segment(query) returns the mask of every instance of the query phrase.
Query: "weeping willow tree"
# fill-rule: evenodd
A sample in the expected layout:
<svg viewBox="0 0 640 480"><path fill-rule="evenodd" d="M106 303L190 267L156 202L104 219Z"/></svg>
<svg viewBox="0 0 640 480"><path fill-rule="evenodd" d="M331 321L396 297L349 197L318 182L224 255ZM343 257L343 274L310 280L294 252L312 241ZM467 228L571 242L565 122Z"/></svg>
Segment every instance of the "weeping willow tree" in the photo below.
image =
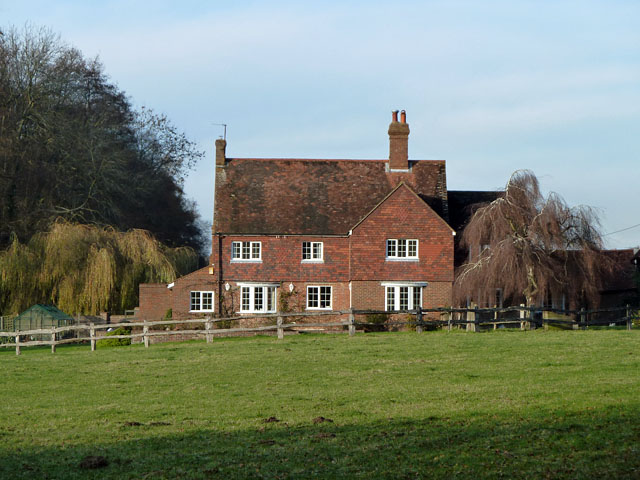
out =
<svg viewBox="0 0 640 480"><path fill-rule="evenodd" d="M146 282L171 282L178 276L193 270L197 267L198 255L189 247L167 248L146 231L136 229L121 233L110 227L101 227L57 221L48 231L34 235L27 244L21 244L16 237L7 249L0 253L0 311L4 314L16 313L35 303L52 303L68 313L96 314L102 311L122 311L138 304L138 284Z"/></svg>
<svg viewBox="0 0 640 480"><path fill-rule="evenodd" d="M536 305L543 296L551 293L562 294L574 305L590 299L592 304L597 303L600 283L609 267L609 262L601 252L603 244L597 216L591 208L583 206L569 207L559 195L552 193L545 197L541 192L538 180L530 170L519 170L514 173L507 184L504 195L476 211L463 231L460 245L470 250L469 260L457 270L454 288L455 297L461 303L470 298L477 300L494 297L496 289L502 289L505 298L510 298L518 302L524 299L528 305Z"/></svg>

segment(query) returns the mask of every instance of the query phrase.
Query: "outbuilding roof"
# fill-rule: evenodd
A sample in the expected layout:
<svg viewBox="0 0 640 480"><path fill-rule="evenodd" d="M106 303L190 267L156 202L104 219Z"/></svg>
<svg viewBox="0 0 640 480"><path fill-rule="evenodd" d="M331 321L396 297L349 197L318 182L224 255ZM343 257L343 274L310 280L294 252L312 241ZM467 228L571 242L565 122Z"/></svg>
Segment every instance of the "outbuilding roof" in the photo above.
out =
<svg viewBox="0 0 640 480"><path fill-rule="evenodd" d="M55 320L69 320L73 318L56 307L51 305L35 304L20 314L16 319L25 318L31 316L36 315L40 317L49 318Z"/></svg>

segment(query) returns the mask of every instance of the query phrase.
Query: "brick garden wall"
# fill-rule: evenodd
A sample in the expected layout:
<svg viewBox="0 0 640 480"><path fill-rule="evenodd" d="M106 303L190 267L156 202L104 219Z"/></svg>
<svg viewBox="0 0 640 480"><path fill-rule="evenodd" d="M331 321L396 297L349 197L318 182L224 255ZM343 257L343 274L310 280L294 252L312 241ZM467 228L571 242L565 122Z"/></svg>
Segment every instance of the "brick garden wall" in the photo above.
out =
<svg viewBox="0 0 640 480"><path fill-rule="evenodd" d="M136 315L136 320L159 320L163 318L169 308L172 308L172 291L167 288L167 284L161 283L162 284L155 283L151 284L140 284L139 289L140 308Z"/></svg>
<svg viewBox="0 0 640 480"><path fill-rule="evenodd" d="M202 291L214 291L214 308L217 308L217 301L218 297L217 286L217 274L209 274L209 267L205 267L178 279L174 282L172 307L173 309L173 318L177 320L188 318L204 317L208 315L212 315L212 313L189 313L190 303L190 292L195 290Z"/></svg>

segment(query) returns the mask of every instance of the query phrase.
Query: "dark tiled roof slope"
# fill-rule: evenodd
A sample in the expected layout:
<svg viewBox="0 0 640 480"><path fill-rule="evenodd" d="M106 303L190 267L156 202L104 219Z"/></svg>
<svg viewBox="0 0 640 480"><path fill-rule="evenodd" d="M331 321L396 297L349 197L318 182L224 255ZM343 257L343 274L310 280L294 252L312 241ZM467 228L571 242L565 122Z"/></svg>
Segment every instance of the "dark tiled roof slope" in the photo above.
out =
<svg viewBox="0 0 640 480"><path fill-rule="evenodd" d="M463 191L449 190L448 193L449 218L451 227L458 232L462 230L467 223L477 207L491 202L501 197L504 193L503 191Z"/></svg>
<svg viewBox="0 0 640 480"><path fill-rule="evenodd" d="M622 249L618 250L604 250L603 253L609 258L612 263L610 272L605 276L604 280L603 291L614 291L635 290L636 286L634 279L634 275L636 268L632 261L636 252L632 249Z"/></svg>
<svg viewBox="0 0 640 480"><path fill-rule="evenodd" d="M445 162L441 160L410 161L411 172L386 172L388 160L324 160L302 159L251 159L229 158L225 166L216 169L216 185L214 223L214 232L230 234L269 234L344 235L379 203L403 180L408 185L442 217L448 221Z"/></svg>

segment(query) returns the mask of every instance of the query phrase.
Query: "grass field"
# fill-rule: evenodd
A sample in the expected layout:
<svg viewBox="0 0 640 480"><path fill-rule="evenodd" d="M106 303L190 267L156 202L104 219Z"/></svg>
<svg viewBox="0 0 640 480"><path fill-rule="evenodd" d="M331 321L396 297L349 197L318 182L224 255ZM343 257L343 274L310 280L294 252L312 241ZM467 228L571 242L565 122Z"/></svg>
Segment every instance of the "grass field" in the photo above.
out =
<svg viewBox="0 0 640 480"><path fill-rule="evenodd" d="M12 350L0 351L1 378L0 437L0 478L368 478L640 478L640 331L499 331L487 333L400 333L287 336L283 342L270 337L216 339L213 344L198 342L98 349L91 354L87 345L59 348L55 355L44 349L25 349L19 358ZM91 468L103 460L89 457L105 457L107 466Z"/></svg>

